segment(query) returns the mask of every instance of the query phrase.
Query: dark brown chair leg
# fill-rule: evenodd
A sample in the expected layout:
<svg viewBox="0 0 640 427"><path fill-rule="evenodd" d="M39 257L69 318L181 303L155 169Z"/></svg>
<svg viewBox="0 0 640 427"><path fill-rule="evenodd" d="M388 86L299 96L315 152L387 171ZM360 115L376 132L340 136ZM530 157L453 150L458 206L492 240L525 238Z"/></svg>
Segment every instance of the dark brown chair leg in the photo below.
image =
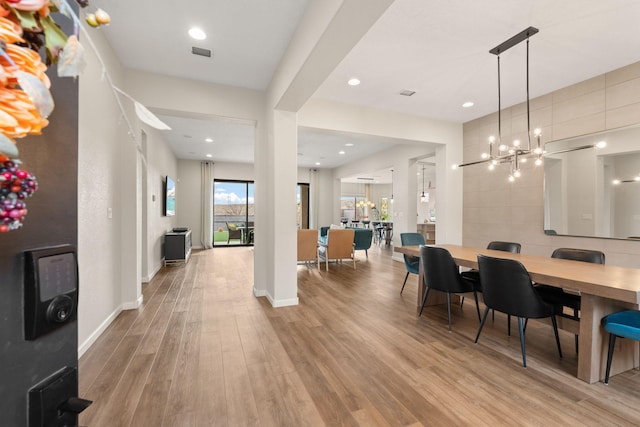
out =
<svg viewBox="0 0 640 427"><path fill-rule="evenodd" d="M407 272L404 280L402 288L400 293L401 295L403 291L407 281L408 277L410 273L411 272Z"/></svg>
<svg viewBox="0 0 640 427"><path fill-rule="evenodd" d="M477 344L479 337L484 325L490 309L487 307L485 310L484 314L481 321L474 343L476 343Z"/></svg>
<svg viewBox="0 0 640 427"><path fill-rule="evenodd" d="M421 316L423 310L428 296L429 290L429 288L427 287L424 294L422 303L420 311L419 316Z"/></svg>

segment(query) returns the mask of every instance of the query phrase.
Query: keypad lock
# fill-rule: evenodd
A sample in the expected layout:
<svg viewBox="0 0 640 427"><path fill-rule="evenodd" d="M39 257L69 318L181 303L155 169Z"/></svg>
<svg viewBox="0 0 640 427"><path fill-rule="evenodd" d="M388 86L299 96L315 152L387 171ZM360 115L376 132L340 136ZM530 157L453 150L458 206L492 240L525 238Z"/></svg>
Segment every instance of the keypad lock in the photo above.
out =
<svg viewBox="0 0 640 427"><path fill-rule="evenodd" d="M46 319L50 323L63 323L67 321L69 317L73 314L74 304L73 300L67 295L63 295L55 298L49 305L47 309Z"/></svg>
<svg viewBox="0 0 640 427"><path fill-rule="evenodd" d="M25 252L25 300L24 304L25 322L25 339L30 340L36 339L40 336L60 328L77 319L78 277L78 272L75 247L68 245L61 246L38 249Z"/></svg>

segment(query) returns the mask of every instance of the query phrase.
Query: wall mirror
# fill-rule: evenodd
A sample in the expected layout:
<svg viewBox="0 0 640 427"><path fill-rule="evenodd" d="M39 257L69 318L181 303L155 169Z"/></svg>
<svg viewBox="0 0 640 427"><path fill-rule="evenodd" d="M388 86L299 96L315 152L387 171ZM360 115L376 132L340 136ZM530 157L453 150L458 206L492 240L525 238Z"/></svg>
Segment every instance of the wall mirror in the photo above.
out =
<svg viewBox="0 0 640 427"><path fill-rule="evenodd" d="M622 239L640 239L640 126L633 126L547 143L545 147L544 174L544 229L546 234ZM579 148L591 147L599 141L606 141L606 148Z"/></svg>

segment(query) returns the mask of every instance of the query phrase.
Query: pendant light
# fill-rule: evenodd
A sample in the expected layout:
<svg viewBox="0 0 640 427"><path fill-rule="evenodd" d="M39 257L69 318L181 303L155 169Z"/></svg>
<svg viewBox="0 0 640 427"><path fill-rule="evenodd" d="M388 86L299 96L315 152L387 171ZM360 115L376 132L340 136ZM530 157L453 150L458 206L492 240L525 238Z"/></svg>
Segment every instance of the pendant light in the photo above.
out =
<svg viewBox="0 0 640 427"><path fill-rule="evenodd" d="M513 182L522 175L520 165L530 159L535 159L534 166L540 166L545 155L556 154L560 152L546 152L541 141L541 131L538 127L532 131L530 124L529 67L529 38L539 32L537 28L529 27L489 51L497 57L498 97L498 137L490 136L488 153L481 153L481 160L453 165L453 169L466 166L488 163L488 170L493 171L499 164L508 164L510 168L509 181ZM510 146L502 142L501 103L501 91L500 54L524 41L526 41L526 105L527 139L526 146L521 145L519 140L513 140ZM601 148L605 145L592 144L560 151L565 152L594 148ZM531 137L535 138L535 147L532 143Z"/></svg>
<svg viewBox="0 0 640 427"><path fill-rule="evenodd" d="M393 174L394 170L395 169L391 168L391 192L390 203L393 204L394 202L393 190L394 186Z"/></svg>
<svg viewBox="0 0 640 427"><path fill-rule="evenodd" d="M425 193L425 181L424 177L425 173L425 167L423 163L422 168L422 192L420 197L420 201L423 203L427 203L428 201L428 197Z"/></svg>

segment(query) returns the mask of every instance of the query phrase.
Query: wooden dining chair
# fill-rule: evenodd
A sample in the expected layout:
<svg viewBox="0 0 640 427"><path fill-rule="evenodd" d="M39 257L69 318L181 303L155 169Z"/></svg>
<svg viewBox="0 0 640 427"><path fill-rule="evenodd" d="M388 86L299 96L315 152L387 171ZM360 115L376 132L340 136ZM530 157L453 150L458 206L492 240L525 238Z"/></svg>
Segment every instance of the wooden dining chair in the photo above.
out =
<svg viewBox="0 0 640 427"><path fill-rule="evenodd" d="M319 259L324 259L326 264L326 269L328 272L328 263L330 259L334 259L340 262L344 259L351 259L353 262L353 268L356 269L356 264L354 246L354 237L355 231L352 229L328 229L326 243L319 243L318 253Z"/></svg>
<svg viewBox="0 0 640 427"><path fill-rule="evenodd" d="M318 230L312 229L299 229L297 232L297 261L302 262L309 263L309 261L316 261L319 269L320 268L318 252Z"/></svg>
<svg viewBox="0 0 640 427"><path fill-rule="evenodd" d="M534 287L531 279L526 269L519 261L492 257L479 254L477 257L481 282L483 290L483 297L486 307L474 342L477 343L485 323L489 310L493 310L517 317L520 339L523 365L526 369L525 333L522 319L551 317L557 346L560 359L562 357L554 306L544 301Z"/></svg>

